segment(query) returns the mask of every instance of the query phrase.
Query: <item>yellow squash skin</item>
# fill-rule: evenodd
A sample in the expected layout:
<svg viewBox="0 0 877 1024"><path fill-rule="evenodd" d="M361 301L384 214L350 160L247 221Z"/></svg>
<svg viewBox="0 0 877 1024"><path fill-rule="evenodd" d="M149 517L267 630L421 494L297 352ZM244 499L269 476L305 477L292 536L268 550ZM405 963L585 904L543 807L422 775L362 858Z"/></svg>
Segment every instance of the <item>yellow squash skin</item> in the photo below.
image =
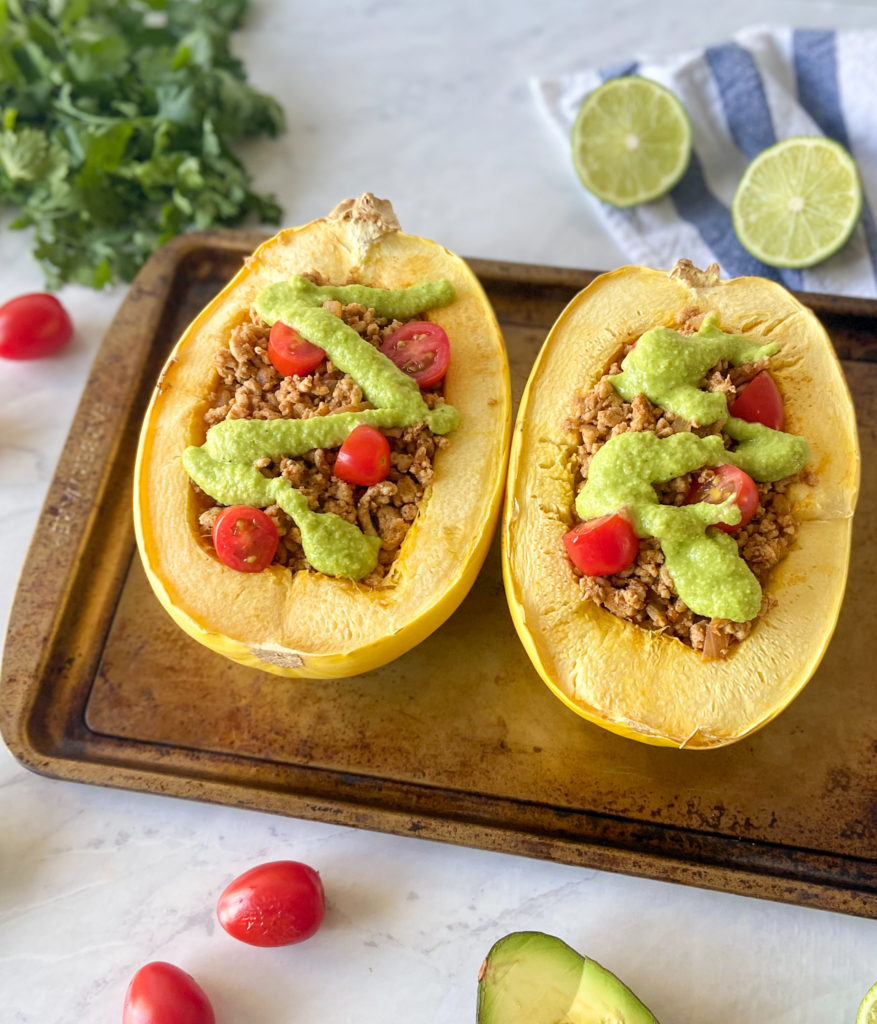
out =
<svg viewBox="0 0 877 1024"><path fill-rule="evenodd" d="M391 661L424 639L452 613L471 587L485 557L499 513L511 424L511 403L508 365L502 337L490 304L465 262L434 242L402 233L389 203L367 194L340 204L328 217L282 232L259 247L239 273L190 325L167 361L143 422L135 469L134 514L137 543L149 582L164 607L184 630L201 643L236 662L287 676L330 678L359 674ZM455 302L428 315L448 331L452 359L445 381L445 399L459 410L462 420L435 461L435 477L388 576L378 588L313 572L271 567L258 574L243 574L223 566L198 536L197 511L180 455L188 445L204 443L203 413L217 376L210 359L226 343L232 327L246 319L251 302L265 286L294 274L318 270L330 281L396 289L422 280L449 279L457 292Z"/></svg>
<svg viewBox="0 0 877 1024"><path fill-rule="evenodd" d="M816 317L778 284L752 277L720 281L715 266L703 273L682 260L671 272L628 266L602 276L572 300L553 327L530 375L513 434L502 530L504 583L511 614L520 638L536 669L556 696L579 715L611 731L646 743L695 749L720 747L753 733L785 708L808 682L824 654L836 624L846 583L852 524L860 473L858 440L851 398L831 343ZM816 487L795 486L794 501L800 528L791 552L772 574L767 587L778 603L726 660L706 662L682 641L637 627L582 599L561 539L572 524L575 438L562 430L574 392L590 389L623 345L657 324L672 325L675 315L685 308L717 312L721 328L781 344L770 365L784 398L787 430L809 440Z"/></svg>

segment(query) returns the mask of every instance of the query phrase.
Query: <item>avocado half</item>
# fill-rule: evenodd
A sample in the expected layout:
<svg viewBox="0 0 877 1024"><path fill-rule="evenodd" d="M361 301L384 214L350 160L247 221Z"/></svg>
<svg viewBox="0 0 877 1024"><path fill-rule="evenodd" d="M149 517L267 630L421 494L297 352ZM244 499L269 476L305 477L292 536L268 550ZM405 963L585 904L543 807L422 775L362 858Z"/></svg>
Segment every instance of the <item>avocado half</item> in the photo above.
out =
<svg viewBox="0 0 877 1024"><path fill-rule="evenodd" d="M617 977L590 958L581 955L557 937L534 931L514 932L497 941L488 953L479 973L477 1012L477 1024L629 1024L659 1024L652 1013Z"/></svg>

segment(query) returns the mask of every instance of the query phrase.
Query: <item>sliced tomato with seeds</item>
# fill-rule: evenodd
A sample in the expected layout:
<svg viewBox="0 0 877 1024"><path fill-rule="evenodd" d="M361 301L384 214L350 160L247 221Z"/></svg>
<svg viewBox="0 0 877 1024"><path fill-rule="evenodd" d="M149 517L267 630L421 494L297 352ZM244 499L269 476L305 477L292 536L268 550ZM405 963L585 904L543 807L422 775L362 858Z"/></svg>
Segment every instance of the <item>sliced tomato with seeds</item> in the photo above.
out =
<svg viewBox="0 0 877 1024"><path fill-rule="evenodd" d="M334 466L334 475L340 479L355 485L370 486L387 478L391 468L391 456L390 447L386 437L376 428L368 424L360 424L351 431L339 449Z"/></svg>
<svg viewBox="0 0 877 1024"><path fill-rule="evenodd" d="M620 511L579 523L564 535L563 540L568 555L575 566L583 573L590 576L607 576L619 572L633 563L638 554L639 542L629 518Z"/></svg>
<svg viewBox="0 0 877 1024"><path fill-rule="evenodd" d="M720 466L704 470L694 483L686 499L687 504L702 502L720 504L730 499L734 501L741 513L741 521L735 524L721 523L714 524L715 528L727 533L735 533L750 522L758 506L759 497L756 483L750 476L736 466L725 464Z"/></svg>
<svg viewBox="0 0 877 1024"><path fill-rule="evenodd" d="M429 321L412 321L405 324L387 337L380 349L401 369L415 380L422 389L430 387L441 381L447 372L450 356L449 338L441 326Z"/></svg>
<svg viewBox="0 0 877 1024"><path fill-rule="evenodd" d="M757 422L775 430L782 430L784 423L784 402L774 379L768 371L764 370L756 375L739 393L729 410L731 416L750 422Z"/></svg>
<svg viewBox="0 0 877 1024"><path fill-rule="evenodd" d="M305 375L312 373L326 357L325 351L305 339L293 328L281 321L277 321L272 325L269 336L268 355L273 366L284 376Z"/></svg>
<svg viewBox="0 0 877 1024"><path fill-rule="evenodd" d="M248 506L238 505L227 507L220 512L214 521L212 536L217 556L224 565L241 572L253 573L263 571L273 560L278 542L278 534L276 524L263 510Z"/></svg>

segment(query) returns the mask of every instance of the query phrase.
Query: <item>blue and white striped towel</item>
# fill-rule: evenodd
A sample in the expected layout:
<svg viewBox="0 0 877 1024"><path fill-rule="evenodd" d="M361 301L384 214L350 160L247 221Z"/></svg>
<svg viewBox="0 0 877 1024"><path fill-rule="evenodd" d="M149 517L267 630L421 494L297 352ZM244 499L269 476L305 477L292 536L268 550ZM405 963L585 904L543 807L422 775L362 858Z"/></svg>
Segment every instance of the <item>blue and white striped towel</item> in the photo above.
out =
<svg viewBox="0 0 877 1024"><path fill-rule="evenodd" d="M532 86L543 109L560 134L567 154L572 123L583 97L605 79L622 74L641 74L670 88L685 105L693 125L693 154L687 173L667 197L632 209L618 209L591 197L607 229L632 262L667 268L683 255L702 267L718 261L724 276L756 274L778 280L791 289L877 297L877 31L850 32L758 27L741 32L730 42L658 62L646 58L599 70L580 70L555 80L533 79ZM848 244L832 258L807 270L780 270L763 265L739 246L728 213L733 194L749 159L779 139L802 134L826 134L846 146L855 157L863 182L865 201L861 220Z"/></svg>

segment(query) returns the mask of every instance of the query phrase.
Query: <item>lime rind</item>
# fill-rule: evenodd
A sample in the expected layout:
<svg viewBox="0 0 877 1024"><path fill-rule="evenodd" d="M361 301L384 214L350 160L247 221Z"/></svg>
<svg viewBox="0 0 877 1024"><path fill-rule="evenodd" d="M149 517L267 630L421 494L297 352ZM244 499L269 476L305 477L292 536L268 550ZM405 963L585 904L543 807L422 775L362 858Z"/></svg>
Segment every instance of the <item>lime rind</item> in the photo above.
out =
<svg viewBox="0 0 877 1024"><path fill-rule="evenodd" d="M877 983L875 983L867 992L861 1002L857 1012L855 1024L877 1024Z"/></svg>
<svg viewBox="0 0 877 1024"><path fill-rule="evenodd" d="M653 80L637 76L622 76L605 82L586 96L579 109L571 133L572 161L582 184L599 199L618 207L628 207L655 200L667 194L681 179L690 162L692 142L691 123L685 108L672 92Z"/></svg>
<svg viewBox="0 0 877 1024"><path fill-rule="evenodd" d="M824 261L836 253L847 243L860 218L863 200L861 182L855 160L841 144L822 136L795 136L778 142L759 153L748 165L737 187L731 206L732 223L737 237L744 249L765 264L776 267L802 269Z"/></svg>

